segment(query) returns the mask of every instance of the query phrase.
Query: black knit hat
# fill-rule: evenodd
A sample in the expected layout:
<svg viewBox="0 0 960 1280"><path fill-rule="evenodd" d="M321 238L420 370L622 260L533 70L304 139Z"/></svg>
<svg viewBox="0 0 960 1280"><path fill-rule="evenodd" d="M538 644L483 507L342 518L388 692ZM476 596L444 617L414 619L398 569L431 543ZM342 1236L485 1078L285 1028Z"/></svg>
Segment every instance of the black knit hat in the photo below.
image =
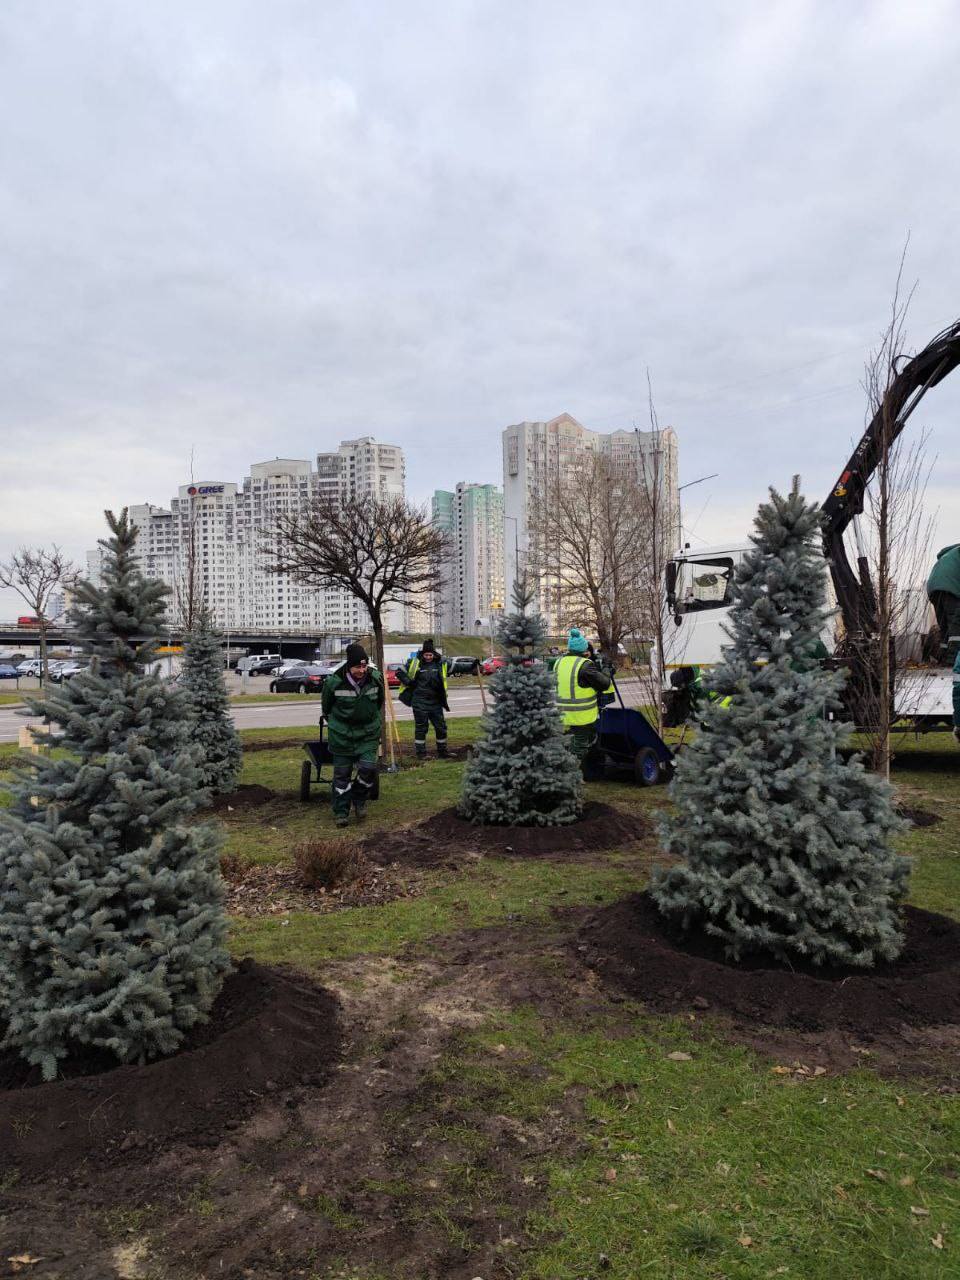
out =
<svg viewBox="0 0 960 1280"><path fill-rule="evenodd" d="M428 636L423 642L421 646L421 653L425 653L430 652L436 654L433 638Z"/></svg>
<svg viewBox="0 0 960 1280"><path fill-rule="evenodd" d="M360 643L355 642L348 645L346 649L346 666L351 667L357 666L364 661L368 661L368 655L365 649Z"/></svg>

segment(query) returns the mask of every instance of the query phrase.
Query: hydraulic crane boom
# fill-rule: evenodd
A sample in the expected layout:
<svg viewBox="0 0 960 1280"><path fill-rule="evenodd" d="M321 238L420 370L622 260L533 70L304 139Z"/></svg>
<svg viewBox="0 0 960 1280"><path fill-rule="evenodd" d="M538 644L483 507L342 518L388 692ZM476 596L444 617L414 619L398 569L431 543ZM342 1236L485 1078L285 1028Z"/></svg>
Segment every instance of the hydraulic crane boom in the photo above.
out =
<svg viewBox="0 0 960 1280"><path fill-rule="evenodd" d="M877 605L864 548L858 547L857 570L850 563L844 543L844 533L852 521L863 512L865 490L882 457L885 444L888 448L902 431L906 422L926 392L960 364L960 324L959 320L939 334L918 354L905 363L888 388L882 404L870 422L823 506L826 519L823 532L824 551L833 581L847 637L874 636L877 630Z"/></svg>

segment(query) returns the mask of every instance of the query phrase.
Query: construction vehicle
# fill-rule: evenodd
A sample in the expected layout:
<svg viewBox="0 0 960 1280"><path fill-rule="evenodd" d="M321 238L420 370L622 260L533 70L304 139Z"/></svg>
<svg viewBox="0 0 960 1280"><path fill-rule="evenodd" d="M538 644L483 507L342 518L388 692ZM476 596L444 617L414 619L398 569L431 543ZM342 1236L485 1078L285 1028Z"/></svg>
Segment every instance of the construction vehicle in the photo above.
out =
<svg viewBox="0 0 960 1280"><path fill-rule="evenodd" d="M879 665L877 598L860 524L867 488L884 454L894 443L925 393L960 364L960 324L959 320L936 336L918 355L905 362L888 387L883 400L823 504L824 520L823 545L836 602L838 630L822 637L835 662L849 671L844 693L846 709L855 725L868 724L867 710L877 693ZM723 626L729 611L734 573L751 544L744 543L692 551L687 545L666 567L666 595L671 617L664 640L664 658L671 680L664 699L667 723L679 723L695 670L717 663L728 640ZM893 714L921 732L953 725L951 668L960 640L960 545L942 549L927 582L927 595L937 620L922 644L927 663L906 668L893 657ZM850 529L856 546L856 566L851 564L844 538Z"/></svg>

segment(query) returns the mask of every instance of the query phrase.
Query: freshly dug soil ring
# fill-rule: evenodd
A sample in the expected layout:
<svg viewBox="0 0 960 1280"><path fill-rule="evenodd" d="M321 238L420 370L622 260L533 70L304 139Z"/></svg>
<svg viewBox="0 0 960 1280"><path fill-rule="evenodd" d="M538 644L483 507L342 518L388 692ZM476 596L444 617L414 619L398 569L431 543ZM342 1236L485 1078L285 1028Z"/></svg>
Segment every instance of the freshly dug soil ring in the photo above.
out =
<svg viewBox="0 0 960 1280"><path fill-rule="evenodd" d="M364 841L363 852L370 861L383 865L394 861L419 866L455 863L466 853L476 852L499 857L539 857L580 859L593 851L643 839L650 834L650 826L645 818L624 813L608 805L593 802L586 804L580 821L564 826L479 826L466 821L452 808L444 809L414 827Z"/></svg>
<svg viewBox="0 0 960 1280"><path fill-rule="evenodd" d="M61 1065L66 1078L41 1084L38 1070L11 1051L0 1051L0 1172L14 1168L24 1177L66 1169L81 1161L141 1160L162 1144L175 1140L212 1147L228 1123L241 1118L263 1095L294 1084L321 1084L338 1058L340 1038L335 997L299 978L244 961L227 978L207 1023L195 1029L179 1053L143 1066L116 1066L113 1056L96 1052Z"/></svg>
<svg viewBox="0 0 960 1280"><path fill-rule="evenodd" d="M910 906L905 909L906 945L898 961L867 971L852 969L788 969L756 956L736 965L725 960L718 944L703 935L685 936L668 928L647 894L635 894L593 914L580 931L577 948L582 959L600 975L653 1008L667 1010L697 1007L727 1012L756 1030L757 1024L808 1031L841 1029L869 1039L873 1032L892 1026L924 1027L960 1023L960 923Z"/></svg>
<svg viewBox="0 0 960 1280"><path fill-rule="evenodd" d="M259 784L242 784L233 791L215 796L210 807L213 812L219 814L226 813L231 810L236 811L242 811L257 808L276 799L276 794L273 790Z"/></svg>

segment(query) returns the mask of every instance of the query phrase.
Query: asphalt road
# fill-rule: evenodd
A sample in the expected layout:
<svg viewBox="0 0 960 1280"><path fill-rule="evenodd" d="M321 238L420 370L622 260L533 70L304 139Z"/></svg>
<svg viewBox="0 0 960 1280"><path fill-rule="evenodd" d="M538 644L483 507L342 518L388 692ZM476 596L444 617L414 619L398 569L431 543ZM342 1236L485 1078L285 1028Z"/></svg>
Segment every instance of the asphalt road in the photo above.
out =
<svg viewBox="0 0 960 1280"><path fill-rule="evenodd" d="M294 726L316 724L319 718L319 698L301 702L260 703L233 707L232 712L233 719L238 728L243 729ZM453 682L449 690L450 717L479 716L482 712L481 691L477 685L461 685ZM21 725L40 722L35 718L22 715L11 707L0 707L0 742L16 742ZM636 705L638 685L631 680L620 686L626 705ZM397 700L394 693L394 706L398 720L412 720L412 712Z"/></svg>

